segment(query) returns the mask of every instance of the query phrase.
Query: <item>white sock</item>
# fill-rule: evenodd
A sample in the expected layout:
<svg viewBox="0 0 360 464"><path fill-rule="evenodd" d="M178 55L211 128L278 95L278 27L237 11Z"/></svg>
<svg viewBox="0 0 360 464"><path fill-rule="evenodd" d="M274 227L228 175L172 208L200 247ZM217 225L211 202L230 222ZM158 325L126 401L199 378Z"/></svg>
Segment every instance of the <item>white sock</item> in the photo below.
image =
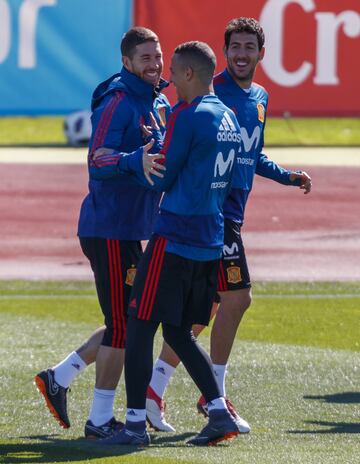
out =
<svg viewBox="0 0 360 464"><path fill-rule="evenodd" d="M225 379L227 372L227 365L225 364L226 365L213 364L213 369L216 380L217 383L220 390L220 392L221 396L226 397L225 380Z"/></svg>
<svg viewBox="0 0 360 464"><path fill-rule="evenodd" d="M215 409L227 409L226 403L224 397L220 397L208 402L208 410L209 412Z"/></svg>
<svg viewBox="0 0 360 464"><path fill-rule="evenodd" d="M153 367L152 376L151 380L149 385L160 398L163 398L166 388L172 375L176 368L158 358Z"/></svg>
<svg viewBox="0 0 360 464"><path fill-rule="evenodd" d="M113 411L113 406L115 395L115 390L109 390L94 388L93 401L89 417L89 419L95 426L99 426L104 424L110 420L114 416Z"/></svg>
<svg viewBox="0 0 360 464"><path fill-rule="evenodd" d="M53 368L55 381L61 386L65 388L69 387L72 382L87 366L87 365L78 354L74 351L68 355L65 359L55 366Z"/></svg>
<svg viewBox="0 0 360 464"><path fill-rule="evenodd" d="M137 422L146 421L146 409L139 409L127 408L126 417L126 421L135 422Z"/></svg>

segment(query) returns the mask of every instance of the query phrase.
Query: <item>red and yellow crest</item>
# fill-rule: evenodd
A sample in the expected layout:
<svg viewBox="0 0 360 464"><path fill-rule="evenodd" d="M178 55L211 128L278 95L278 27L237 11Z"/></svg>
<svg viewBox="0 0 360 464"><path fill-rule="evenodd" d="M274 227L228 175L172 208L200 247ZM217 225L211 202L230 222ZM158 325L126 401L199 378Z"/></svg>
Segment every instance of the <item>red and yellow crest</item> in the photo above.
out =
<svg viewBox="0 0 360 464"><path fill-rule="evenodd" d="M136 272L136 268L131 268L127 270L126 278L125 283L130 286L132 286L135 278Z"/></svg>
<svg viewBox="0 0 360 464"><path fill-rule="evenodd" d="M240 267L234 266L232 266L227 268L227 282L235 284L241 282L242 278L241 279L241 274Z"/></svg>
<svg viewBox="0 0 360 464"><path fill-rule="evenodd" d="M258 116L258 120L263 123L264 123L265 119L265 109L263 105L264 104L259 103L257 104Z"/></svg>

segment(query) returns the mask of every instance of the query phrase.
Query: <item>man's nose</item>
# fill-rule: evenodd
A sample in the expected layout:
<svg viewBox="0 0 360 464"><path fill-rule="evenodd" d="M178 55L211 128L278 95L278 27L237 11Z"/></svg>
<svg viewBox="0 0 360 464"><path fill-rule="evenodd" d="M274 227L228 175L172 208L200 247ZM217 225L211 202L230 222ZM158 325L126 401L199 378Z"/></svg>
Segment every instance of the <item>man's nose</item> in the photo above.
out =
<svg viewBox="0 0 360 464"><path fill-rule="evenodd" d="M237 57L245 57L247 54L246 49L243 47L239 47L237 51Z"/></svg>
<svg viewBox="0 0 360 464"><path fill-rule="evenodd" d="M150 62L152 63L150 63L153 68L158 69L160 68L160 63L155 59Z"/></svg>

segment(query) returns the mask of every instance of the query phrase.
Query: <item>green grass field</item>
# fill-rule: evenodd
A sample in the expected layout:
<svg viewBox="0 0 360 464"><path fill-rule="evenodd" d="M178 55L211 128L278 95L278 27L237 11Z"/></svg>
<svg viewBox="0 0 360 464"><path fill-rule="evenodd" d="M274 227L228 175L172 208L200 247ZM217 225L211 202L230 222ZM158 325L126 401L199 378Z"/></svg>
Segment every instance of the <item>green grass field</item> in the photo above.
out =
<svg viewBox="0 0 360 464"><path fill-rule="evenodd" d="M73 384L69 399L69 414L72 426L69 430L62 430L50 415L32 382L34 375L43 368L53 365L82 342L101 321L93 285L86 282L0 282L0 308L1 320L0 353L1 394L0 399L0 463L7 463L117 463L208 463L275 463L358 463L360 452L360 386L360 346L359 341L360 283L334 284L259 284L254 287L254 303L245 317L232 353L227 384L228 395L252 426L252 432L216 447L194 448L186 445L186 440L202 428L204 420L194 412L198 393L182 367L178 368L166 393L168 406L167 418L178 430L169 435L151 433L152 445L146 449L126 447L100 447L83 439L83 428L91 402L94 374L92 365ZM123 419L125 410L123 381L120 382L116 404L119 419ZM200 337L207 348L209 341L207 332ZM158 337L155 355L161 343Z"/></svg>
<svg viewBox="0 0 360 464"><path fill-rule="evenodd" d="M337 145L341 146L360 145L360 118L268 118L266 129L266 146L282 145L291 146L291 145L310 146L318 145L323 146L332 146ZM63 145L67 145L63 131L63 117L0 117L0 145Z"/></svg>

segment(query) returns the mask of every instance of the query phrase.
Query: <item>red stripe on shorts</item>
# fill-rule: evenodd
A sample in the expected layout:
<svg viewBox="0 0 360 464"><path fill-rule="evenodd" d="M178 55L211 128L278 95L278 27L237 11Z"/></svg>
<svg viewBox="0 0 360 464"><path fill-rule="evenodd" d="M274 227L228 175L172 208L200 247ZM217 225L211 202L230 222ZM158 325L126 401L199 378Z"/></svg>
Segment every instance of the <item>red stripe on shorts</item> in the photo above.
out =
<svg viewBox="0 0 360 464"><path fill-rule="evenodd" d="M120 244L118 240L116 240L115 243L116 267L117 269L117 281L119 293L118 296L119 297L118 306L119 311L117 315L117 321L118 323L117 328L118 328L115 341L116 347L121 348L125 348L125 332L126 330L124 298L123 278L121 264L121 259Z"/></svg>
<svg viewBox="0 0 360 464"><path fill-rule="evenodd" d="M116 324L117 320L116 319L117 307L116 309L117 301L116 289L117 289L116 283L116 279L114 265L114 261L113 248L112 244L113 240L107 240L108 259L109 263L110 288L111 303L111 307L113 327L113 331L112 346L114 346L114 335L116 331Z"/></svg>
<svg viewBox="0 0 360 464"><path fill-rule="evenodd" d="M146 279L140 304L138 316L139 319L148 320L150 317L156 293L157 286L161 270L165 248L166 242L166 238L158 237L154 245L151 259L148 268Z"/></svg>
<svg viewBox="0 0 360 464"><path fill-rule="evenodd" d="M227 291L228 289L227 281L226 280L225 273L222 260L220 260L220 264L218 274L217 292L218 291Z"/></svg>
<svg viewBox="0 0 360 464"><path fill-rule="evenodd" d="M126 328L124 310L124 299L123 284L121 264L120 245L118 240L107 240L107 243L109 262L110 288L111 300L112 320L113 330L111 346L115 348L124 348L125 344L125 332Z"/></svg>

